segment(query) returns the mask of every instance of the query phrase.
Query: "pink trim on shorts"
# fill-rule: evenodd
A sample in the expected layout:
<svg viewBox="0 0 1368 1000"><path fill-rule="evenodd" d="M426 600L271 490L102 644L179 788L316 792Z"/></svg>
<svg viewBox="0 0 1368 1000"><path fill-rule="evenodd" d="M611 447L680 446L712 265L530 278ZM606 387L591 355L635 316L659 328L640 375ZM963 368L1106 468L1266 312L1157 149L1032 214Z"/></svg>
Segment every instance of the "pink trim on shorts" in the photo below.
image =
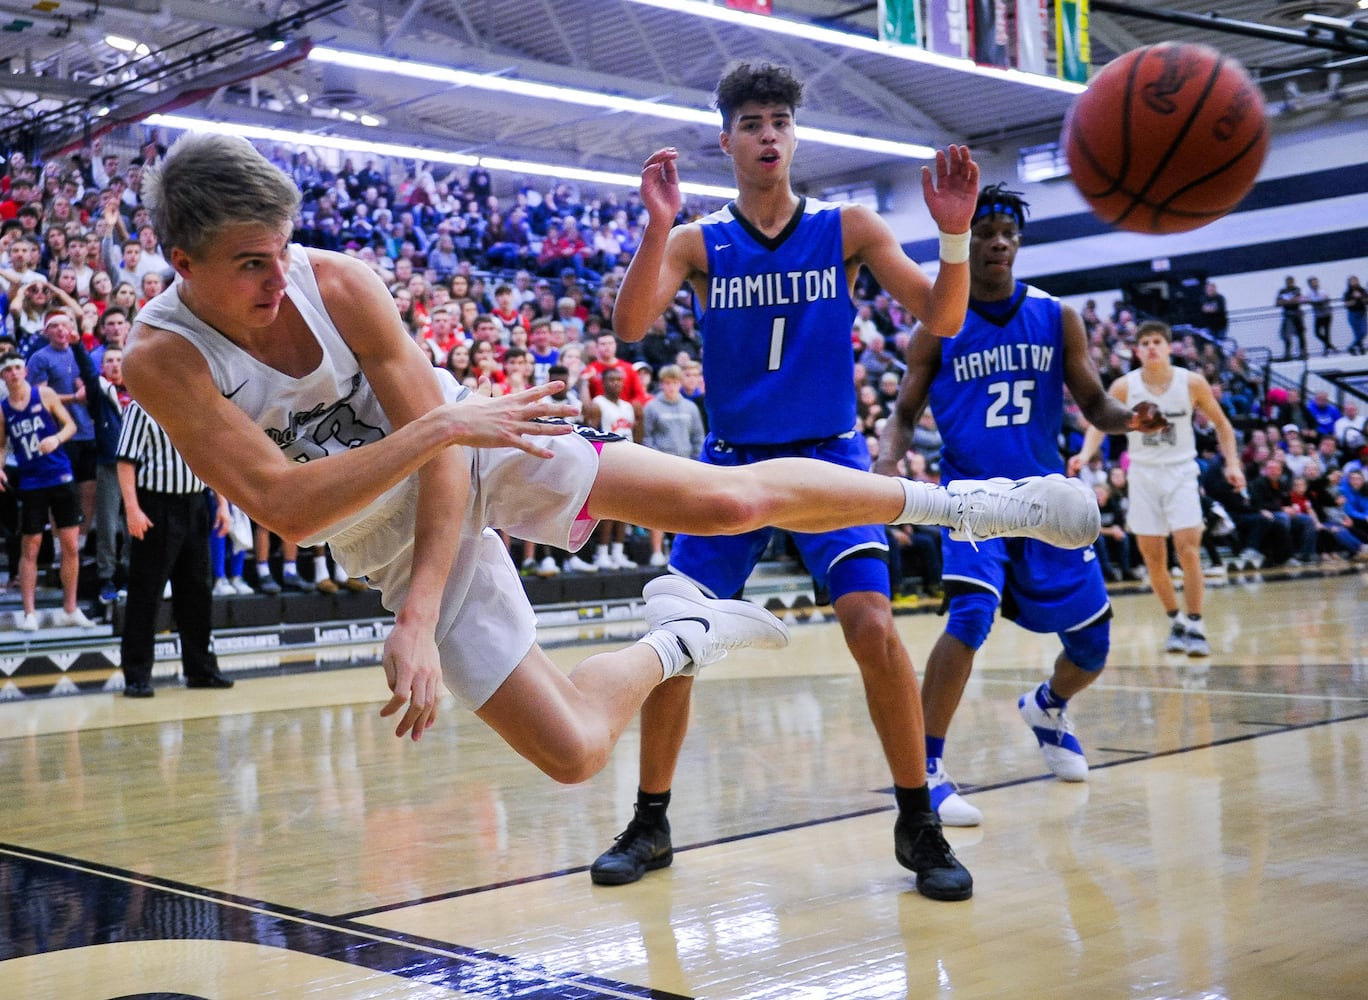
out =
<svg viewBox="0 0 1368 1000"><path fill-rule="evenodd" d="M587 497L585 502L581 509L575 518L575 523L595 520L590 514L588 510L588 501ZM601 455L605 442L592 439L589 443L593 446L597 454Z"/></svg>

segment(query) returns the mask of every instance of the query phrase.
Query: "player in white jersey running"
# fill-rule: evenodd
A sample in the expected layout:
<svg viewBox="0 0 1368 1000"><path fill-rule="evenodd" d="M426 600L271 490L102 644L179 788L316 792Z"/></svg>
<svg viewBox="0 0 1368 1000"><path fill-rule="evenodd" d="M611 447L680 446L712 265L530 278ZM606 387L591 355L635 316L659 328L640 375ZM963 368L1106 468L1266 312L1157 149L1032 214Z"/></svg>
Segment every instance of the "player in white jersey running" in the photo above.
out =
<svg viewBox="0 0 1368 1000"><path fill-rule="evenodd" d="M381 660L392 695L380 714L399 717L395 735L417 738L436 720L442 682L512 747L557 781L577 783L596 773L650 691L663 680L722 658L730 648L785 646L787 631L771 614L746 602L709 600L684 580L654 580L644 589L649 630L635 646L590 657L566 675L536 643L536 622L513 561L495 532L575 550L603 517L679 532L730 533L770 524L808 532L868 521L938 523L975 535L1027 534L1077 546L1090 544L1098 530L1095 503L1089 519L1059 482L1034 478L1004 489L989 483L958 493L802 460L782 460L738 470L712 469L609 436L541 420L569 415L574 407L547 398L564 386L556 381L498 398L468 390L432 364L404 330L384 283L360 259L290 244L300 191L247 142L222 135L182 136L144 185L144 197L178 280L141 312L125 361L126 384L201 478L270 530L308 545L327 542L350 576L367 576L396 617Z"/></svg>
<svg viewBox="0 0 1368 1000"><path fill-rule="evenodd" d="M1143 365L1113 382L1109 393L1119 401L1133 404L1146 401L1156 404L1170 425L1155 433L1128 432L1129 473L1127 528L1135 535L1152 587L1172 624L1165 650L1200 658L1211 654L1202 619L1205 580L1199 556L1204 524L1198 483L1199 471L1192 419L1194 409L1200 409L1215 427L1227 479L1236 491L1246 487L1234 431L1203 376L1171 364L1171 330L1165 322L1147 321L1138 327L1136 352ZM1080 452L1070 459L1069 472L1074 475L1089 462L1102 443L1103 432L1090 426ZM1168 569L1167 540L1171 534L1183 577L1185 614L1181 610Z"/></svg>

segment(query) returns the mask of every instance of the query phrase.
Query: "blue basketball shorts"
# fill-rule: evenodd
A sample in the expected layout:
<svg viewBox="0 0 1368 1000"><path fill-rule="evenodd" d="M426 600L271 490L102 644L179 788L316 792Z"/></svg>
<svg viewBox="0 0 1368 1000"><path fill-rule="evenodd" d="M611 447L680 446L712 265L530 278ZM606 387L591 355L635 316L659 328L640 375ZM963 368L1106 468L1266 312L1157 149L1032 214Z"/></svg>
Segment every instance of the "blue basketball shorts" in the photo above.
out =
<svg viewBox="0 0 1368 1000"><path fill-rule="evenodd" d="M997 597L1003 616L1029 630L1040 633L1062 633L1109 618L1110 612L1108 593L1092 546L1079 550L1065 550L1033 539L1009 538L980 541L976 552L969 542L951 540L948 529L943 532L943 576L946 592L952 602L956 593L971 589L986 590Z"/></svg>

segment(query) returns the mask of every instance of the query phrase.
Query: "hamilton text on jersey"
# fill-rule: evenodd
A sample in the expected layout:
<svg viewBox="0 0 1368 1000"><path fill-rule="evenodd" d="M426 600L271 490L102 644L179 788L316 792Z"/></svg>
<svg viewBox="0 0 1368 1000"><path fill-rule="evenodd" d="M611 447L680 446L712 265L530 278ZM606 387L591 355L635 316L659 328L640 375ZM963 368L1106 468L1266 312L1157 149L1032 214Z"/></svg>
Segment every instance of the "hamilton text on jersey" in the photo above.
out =
<svg viewBox="0 0 1368 1000"><path fill-rule="evenodd" d="M768 272L728 277L715 275L709 280L709 309L740 309L795 304L837 298L839 291L845 291L838 279L838 267L833 266L821 269Z"/></svg>
<svg viewBox="0 0 1368 1000"><path fill-rule="evenodd" d="M1005 344L988 349L969 353L953 359L953 372L955 381L962 382L1005 372L1032 371L1047 371L1052 368L1055 351L1054 346L1039 344Z"/></svg>

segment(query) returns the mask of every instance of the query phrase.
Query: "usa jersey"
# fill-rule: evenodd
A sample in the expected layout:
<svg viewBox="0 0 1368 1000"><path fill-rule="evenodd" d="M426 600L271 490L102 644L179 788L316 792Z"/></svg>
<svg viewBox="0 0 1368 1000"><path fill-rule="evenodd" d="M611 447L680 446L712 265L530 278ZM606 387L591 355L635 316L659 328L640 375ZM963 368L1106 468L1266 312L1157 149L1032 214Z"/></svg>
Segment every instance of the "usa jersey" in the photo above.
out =
<svg viewBox="0 0 1368 1000"><path fill-rule="evenodd" d="M943 429L942 480L1000 477L1014 478L1063 472L1064 468L1057 437L1062 426L1064 352L1060 302L1045 292L1018 282L1011 300L1001 303L971 302L961 333L942 342L940 366L930 385L929 399L937 424Z"/></svg>
<svg viewBox="0 0 1368 1000"><path fill-rule="evenodd" d="M18 486L25 490L36 490L73 482L74 477L70 461L60 447L45 455L40 452L39 443L43 438L57 434L59 429L55 420L42 402L38 388L31 388L29 403L25 407L17 409L11 405L8 396L0 398L0 412L3 412L6 432L18 466Z"/></svg>
<svg viewBox="0 0 1368 1000"><path fill-rule="evenodd" d="M736 213L734 202L700 221L708 262L708 280L703 327L703 361L710 432L729 444L769 445L823 439L851 431L856 422L856 397L848 360L852 357L851 330L855 314L844 261L840 206L804 198L787 227L771 240Z"/></svg>

